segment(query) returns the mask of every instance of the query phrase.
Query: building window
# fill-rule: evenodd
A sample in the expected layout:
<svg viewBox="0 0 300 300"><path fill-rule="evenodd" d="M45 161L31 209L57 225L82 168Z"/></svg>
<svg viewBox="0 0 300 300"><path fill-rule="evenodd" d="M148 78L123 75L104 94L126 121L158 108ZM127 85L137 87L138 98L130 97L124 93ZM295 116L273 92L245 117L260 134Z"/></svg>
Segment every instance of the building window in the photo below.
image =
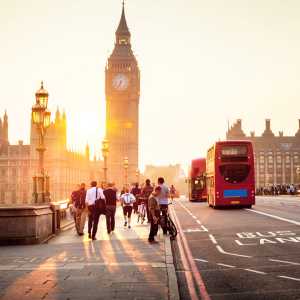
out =
<svg viewBox="0 0 300 300"><path fill-rule="evenodd" d="M264 156L260 156L260 162L263 163L264 163Z"/></svg>
<svg viewBox="0 0 300 300"><path fill-rule="evenodd" d="M286 156L286 163L290 163L290 156Z"/></svg>

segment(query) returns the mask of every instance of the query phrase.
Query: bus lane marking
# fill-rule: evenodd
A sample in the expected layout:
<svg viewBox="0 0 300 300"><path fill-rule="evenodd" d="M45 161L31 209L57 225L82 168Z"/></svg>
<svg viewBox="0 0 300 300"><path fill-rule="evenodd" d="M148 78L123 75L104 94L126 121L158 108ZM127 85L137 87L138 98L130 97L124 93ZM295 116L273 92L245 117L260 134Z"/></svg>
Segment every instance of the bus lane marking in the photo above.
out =
<svg viewBox="0 0 300 300"><path fill-rule="evenodd" d="M299 226L300 226L300 222L293 220L292 220L285 218L270 214L257 210L249 209L245 209L245 210L250 212L259 214L270 217L271 218L272 218L286 222Z"/></svg>
<svg viewBox="0 0 300 300"><path fill-rule="evenodd" d="M252 258L252 256L245 255L233 253L225 251L224 251L220 245L216 245L216 247L220 253L228 255L241 257L248 258Z"/></svg>
<svg viewBox="0 0 300 300"><path fill-rule="evenodd" d="M209 236L210 240L214 243L212 244L218 244L215 238L212 234L209 234Z"/></svg>
<svg viewBox="0 0 300 300"><path fill-rule="evenodd" d="M300 281L300 279L298 278L291 277L287 276L277 276L280 278L288 279L296 281Z"/></svg>
<svg viewBox="0 0 300 300"><path fill-rule="evenodd" d="M284 230L286 231L271 231L260 233L262 232L246 232L236 233L239 239L235 239L235 243L240 246L253 246L269 244L283 244L288 242L299 243L300 241L300 237L297 237L295 232L293 232L289 230Z"/></svg>
<svg viewBox="0 0 300 300"><path fill-rule="evenodd" d="M204 259L194 258L195 261L198 261L208 263L208 261Z"/></svg>
<svg viewBox="0 0 300 300"><path fill-rule="evenodd" d="M264 275L268 274L267 273L260 271L259 271L252 269L245 269L243 270L247 271L259 274Z"/></svg>
<svg viewBox="0 0 300 300"><path fill-rule="evenodd" d="M279 260L275 259L269 259L269 261L277 262L293 265L300 265L300 263L288 261Z"/></svg>
<svg viewBox="0 0 300 300"><path fill-rule="evenodd" d="M236 266L225 264L221 263L217 263L217 265L226 267L231 268L236 268Z"/></svg>

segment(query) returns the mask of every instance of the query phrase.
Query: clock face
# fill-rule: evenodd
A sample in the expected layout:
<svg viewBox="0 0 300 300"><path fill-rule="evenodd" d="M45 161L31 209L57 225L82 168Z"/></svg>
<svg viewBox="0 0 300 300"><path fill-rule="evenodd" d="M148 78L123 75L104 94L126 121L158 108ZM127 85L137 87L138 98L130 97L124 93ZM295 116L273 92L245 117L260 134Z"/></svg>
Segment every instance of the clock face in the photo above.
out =
<svg viewBox="0 0 300 300"><path fill-rule="evenodd" d="M118 90L123 91L121 90L126 90L128 86L129 82L129 80L126 75L122 74L117 74L113 79L112 84L115 89Z"/></svg>

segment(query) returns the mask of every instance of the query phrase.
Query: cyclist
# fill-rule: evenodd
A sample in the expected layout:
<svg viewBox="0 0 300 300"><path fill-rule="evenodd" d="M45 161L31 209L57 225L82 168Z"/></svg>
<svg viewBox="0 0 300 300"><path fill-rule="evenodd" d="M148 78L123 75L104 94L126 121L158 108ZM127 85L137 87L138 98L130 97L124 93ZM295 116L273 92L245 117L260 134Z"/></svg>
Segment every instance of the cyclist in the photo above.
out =
<svg viewBox="0 0 300 300"><path fill-rule="evenodd" d="M158 185L161 189L160 193L158 196L161 214L161 226L164 234L167 234L167 216L169 200L168 200L170 193L168 186L166 185L163 177L159 177L158 180Z"/></svg>

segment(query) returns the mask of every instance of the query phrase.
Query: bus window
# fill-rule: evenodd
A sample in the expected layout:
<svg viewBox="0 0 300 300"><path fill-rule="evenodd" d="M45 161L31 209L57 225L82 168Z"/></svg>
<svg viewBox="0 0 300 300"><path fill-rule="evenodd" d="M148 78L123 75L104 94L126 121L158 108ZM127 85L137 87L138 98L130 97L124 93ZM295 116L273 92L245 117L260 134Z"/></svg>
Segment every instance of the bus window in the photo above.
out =
<svg viewBox="0 0 300 300"><path fill-rule="evenodd" d="M220 173L226 182L231 183L239 183L243 182L247 178L250 171L250 167L249 165L239 164L234 164L232 165L223 165L219 167Z"/></svg>

